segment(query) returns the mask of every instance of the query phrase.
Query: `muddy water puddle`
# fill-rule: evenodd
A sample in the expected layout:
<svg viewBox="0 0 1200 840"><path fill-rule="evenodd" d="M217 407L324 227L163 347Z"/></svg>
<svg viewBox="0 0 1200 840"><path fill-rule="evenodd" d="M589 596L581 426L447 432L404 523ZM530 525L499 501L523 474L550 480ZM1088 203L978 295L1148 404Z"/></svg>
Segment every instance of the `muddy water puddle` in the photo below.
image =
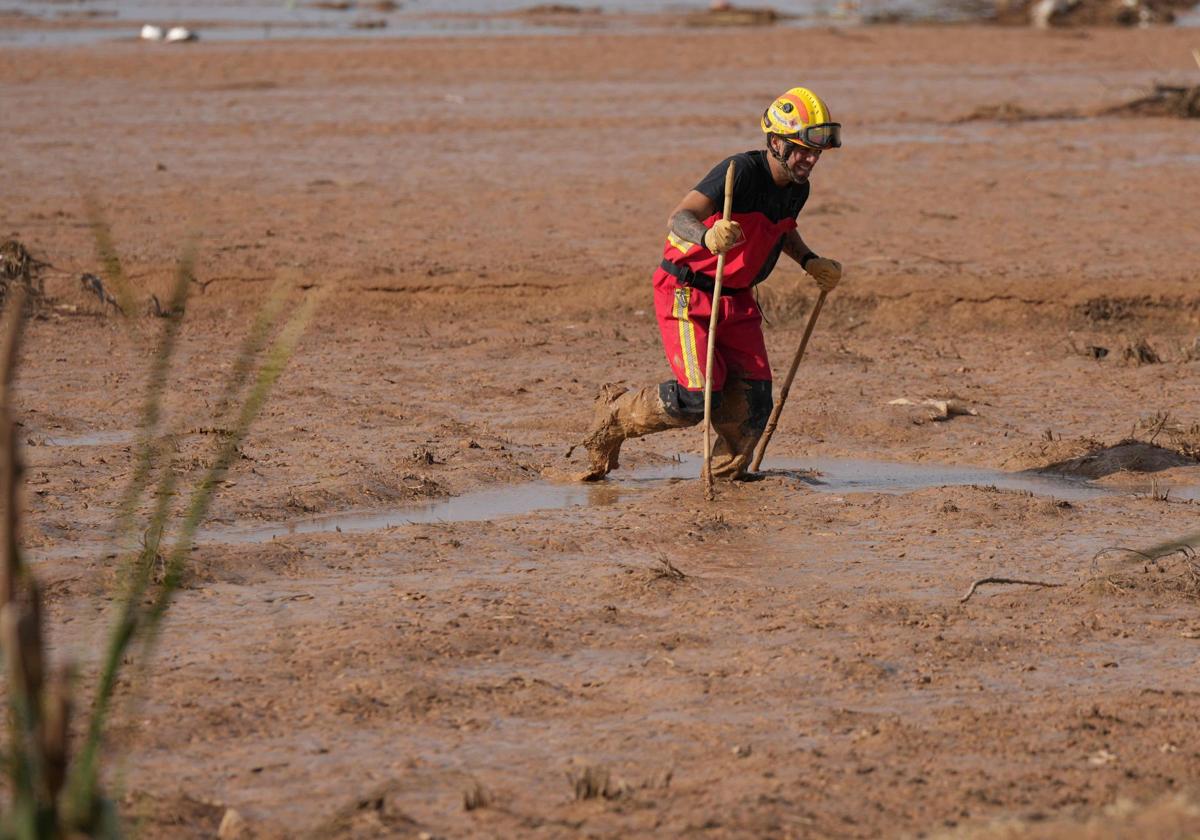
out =
<svg viewBox="0 0 1200 840"><path fill-rule="evenodd" d="M593 484L577 484L540 481L521 486L485 490L435 502L384 511L350 513L250 526L215 526L201 530L196 540L231 544L258 543L298 534L371 532L411 524L479 522L548 510L610 506L657 487L698 477L701 465L699 457L687 456L669 463L616 474L610 480ZM956 486L985 486L1072 501L1083 501L1123 492L1076 479L1031 473L1008 473L989 469L936 464L909 464L867 460L820 458L772 461L765 477L788 479L818 492L836 494L879 492L897 494L935 487ZM1177 498L1186 498L1198 488L1173 491Z"/></svg>
<svg viewBox="0 0 1200 840"><path fill-rule="evenodd" d="M600 0L586 5L598 15L553 14L529 15L521 12L537 5L525 0L439 0L437 4L402 3L380 8L349 2L341 9L337 4L281 2L277 0L192 0L99 0L89 3L85 13L43 0L11 0L6 10L22 18L25 26L0 29L0 44L7 46L38 46L67 47L118 41L135 42L142 23L170 26L186 20L203 41L263 41L302 38L372 39L441 36L589 36L598 25L606 32L670 31L655 16L680 14L680 4L664 0ZM876 0L872 11L920 20L949 22L977 20L989 10L972 0ZM784 16L776 26L854 25L856 16L829 15L827 5L817 0L779 0L771 5Z"/></svg>
<svg viewBox="0 0 1200 840"><path fill-rule="evenodd" d="M256 543L291 535L329 532L350 533L372 532L403 525L460 522L479 522L542 511L584 506L593 507L609 506L644 490L697 476L697 468L692 465L686 472L670 464L667 468L651 468L631 472L624 480L585 484L568 484L540 481L518 486L484 490L455 497L392 510L341 514L278 523L204 528L197 536L197 542Z"/></svg>
<svg viewBox="0 0 1200 840"><path fill-rule="evenodd" d="M287 521L211 525L198 530L196 544L256 544L297 535L339 533L367 533L415 524L483 522L540 512L578 508L603 508L633 499L641 494L679 482L697 480L701 469L700 457L690 454L666 463L615 473L608 480L591 484L543 481L483 490L451 498L391 509L342 513ZM938 464L903 463L841 458L771 460L763 473L765 480L778 480L830 495L861 493L901 494L935 487L980 486L1076 502L1118 495L1168 494L1172 500L1200 500L1200 487L1108 487L1075 478L1029 472L1011 473L983 468ZM28 552L33 560L81 556L114 549L110 544L74 542ZM107 441L47 437L45 445L74 446L99 445Z"/></svg>

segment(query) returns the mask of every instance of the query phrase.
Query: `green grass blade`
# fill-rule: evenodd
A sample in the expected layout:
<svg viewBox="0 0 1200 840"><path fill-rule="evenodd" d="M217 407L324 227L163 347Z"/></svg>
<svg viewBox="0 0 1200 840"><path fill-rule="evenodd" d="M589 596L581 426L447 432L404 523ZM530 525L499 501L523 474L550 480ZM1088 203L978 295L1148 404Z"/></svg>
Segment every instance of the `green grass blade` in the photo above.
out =
<svg viewBox="0 0 1200 840"><path fill-rule="evenodd" d="M137 611L149 583L175 485L174 471L168 463L161 476L146 542L142 550L128 562L123 577L124 597L109 638L87 736L72 770L67 794L76 816L89 812L95 801L97 774L96 762L111 699L124 653L133 637L138 623ZM140 418L136 460L133 475L118 505L116 532L117 536L131 532L135 514L156 461L160 461L165 448L155 440L161 417L163 399L183 318L176 316L167 319L155 351ZM131 295L113 245L108 227L94 202L85 199L98 249L116 289ZM194 239L187 241L178 264L169 302L171 312L182 312L186 305L194 272L196 245Z"/></svg>
<svg viewBox="0 0 1200 840"><path fill-rule="evenodd" d="M98 202L90 192L84 191L82 197L85 214L94 239L97 255L101 261L104 278L115 291L115 297L122 315L127 318L135 311L136 305L132 289L124 270L112 236L111 229Z"/></svg>
<svg viewBox="0 0 1200 840"><path fill-rule="evenodd" d="M100 681L100 687L87 737L78 762L81 784L95 785L96 775L92 766L97 759L105 724L111 705L111 693L116 684L116 670L124 660L125 649L132 640L115 631L137 619L137 612L153 577L154 567L170 515L170 504L176 488L175 472L171 463L161 472L159 484L155 494L157 502L146 531L142 550L131 556L123 574L124 591L112 639L120 641L120 648L109 651ZM258 311L247 335L239 348L232 371L219 402L215 416L219 418L225 413L253 369L255 359L267 342L285 302L284 283L277 281L263 306ZM146 481L153 463L160 463L167 447L151 448L144 475L137 480ZM79 796L85 801L95 794L80 792ZM131 502L140 496L140 487L131 496ZM172 306L183 302L173 298ZM130 526L133 510L128 510Z"/></svg>
<svg viewBox="0 0 1200 840"><path fill-rule="evenodd" d="M183 321L182 316L168 318L155 350L148 383L139 421L139 437L137 445L137 458L131 479L119 503L116 530L116 536L128 534L132 528L135 513L152 471L156 449L154 439L161 419L163 396L169 376L178 337ZM194 271L196 249L194 240L187 244L178 265L170 301L171 311L181 312L186 304Z"/></svg>
<svg viewBox="0 0 1200 840"><path fill-rule="evenodd" d="M274 329L284 305L287 281L281 277L277 277L264 303L259 309L248 333L239 347L232 370L214 412L214 418L218 424L230 409L254 368L254 364Z"/></svg>
<svg viewBox="0 0 1200 840"><path fill-rule="evenodd" d="M139 612L153 576L154 567L168 520L177 481L172 459L161 471L155 494L156 500L142 548L127 561L123 570L122 593L117 615L108 639L108 647L99 679L96 697L86 736L75 763L71 791L72 800L77 804L95 801L96 765L113 693L124 655L139 621ZM157 452L165 452L167 447L158 447Z"/></svg>
<svg viewBox="0 0 1200 840"><path fill-rule="evenodd" d="M103 666L87 737L72 768L70 779L67 785L67 811L75 825L82 826L90 821L96 797L98 778L97 758L111 699L125 651L134 637L138 624L137 616L123 613L120 621L110 632L107 651Z"/></svg>
<svg viewBox="0 0 1200 840"><path fill-rule="evenodd" d="M219 440L214 460L205 476L195 486L180 530L166 564L166 573L150 608L139 608L147 588L168 514L174 483L160 483L157 505L152 518L146 544L134 565L132 578L127 584L127 597L111 632L86 740L80 751L70 787L71 799L77 814L95 800L98 780L97 759L118 676L128 649L140 635L145 643L144 656L149 657L161 621L179 585L196 530L206 515L218 487L276 382L283 371L314 312L319 296L314 294L303 303L284 325L261 367L253 387L241 407L233 430ZM166 473L172 476L174 471L168 467Z"/></svg>
<svg viewBox="0 0 1200 840"><path fill-rule="evenodd" d="M180 583L187 556L190 552L195 532L205 517L216 490L274 386L289 361L322 296L315 293L303 302L287 321L271 348L260 369L255 383L241 407L237 421L230 435L219 444L216 457L208 473L195 489L181 528L166 565L166 576L155 603L147 614L150 624L146 634L151 640L174 591Z"/></svg>

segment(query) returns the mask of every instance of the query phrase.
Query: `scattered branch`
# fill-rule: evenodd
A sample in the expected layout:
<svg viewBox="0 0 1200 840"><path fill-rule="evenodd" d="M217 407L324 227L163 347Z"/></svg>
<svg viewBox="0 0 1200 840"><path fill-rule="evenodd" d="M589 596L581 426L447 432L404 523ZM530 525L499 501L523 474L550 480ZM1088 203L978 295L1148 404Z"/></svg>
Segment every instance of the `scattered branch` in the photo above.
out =
<svg viewBox="0 0 1200 840"><path fill-rule="evenodd" d="M1092 560L1094 569L1096 568L1096 564L1100 557L1107 553L1114 552L1122 552L1139 556L1149 562L1153 562L1157 558L1150 554L1126 547L1116 546L1109 546L1101 549L1095 553Z"/></svg>
<svg viewBox="0 0 1200 840"><path fill-rule="evenodd" d="M10 286L14 283L22 284L27 292L26 301L34 300L44 295L44 283L40 273L50 265L33 257L22 243L14 238L0 244L0 302L6 298Z"/></svg>
<svg viewBox="0 0 1200 840"><path fill-rule="evenodd" d="M1064 586L1066 584L1044 581L1006 578L1002 577L986 577L974 581L964 596L960 599L959 603L966 603L980 586L989 584L1006 585L1023 585L1052 588Z"/></svg>
<svg viewBox="0 0 1200 840"><path fill-rule="evenodd" d="M111 305L117 312L124 313L119 303L116 299L105 287L102 280L96 275L91 273L85 273L80 276L81 287L84 291L95 295L103 305Z"/></svg>
<svg viewBox="0 0 1200 840"><path fill-rule="evenodd" d="M1093 556L1091 584L1102 584L1119 593L1139 588L1162 592L1174 592L1192 598L1200 597L1200 563L1195 546L1200 542L1200 534L1191 534L1179 539L1154 546L1144 551L1118 546L1102 548ZM1118 564L1110 569L1100 569L1100 558L1111 552L1119 552L1137 559L1134 563Z"/></svg>
<svg viewBox="0 0 1200 840"><path fill-rule="evenodd" d="M684 581L689 576L673 564L673 562L663 553L659 551L658 558L658 566L653 569L653 575L650 581L661 580L667 580L679 582Z"/></svg>

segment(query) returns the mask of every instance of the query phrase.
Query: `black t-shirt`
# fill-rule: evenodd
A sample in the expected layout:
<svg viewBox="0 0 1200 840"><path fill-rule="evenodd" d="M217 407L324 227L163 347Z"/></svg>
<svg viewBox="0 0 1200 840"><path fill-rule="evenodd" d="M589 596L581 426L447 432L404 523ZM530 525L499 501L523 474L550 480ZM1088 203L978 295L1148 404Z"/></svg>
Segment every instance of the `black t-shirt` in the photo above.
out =
<svg viewBox="0 0 1200 840"><path fill-rule="evenodd" d="M713 201L719 214L723 208L725 176L730 160L736 163L732 213L737 214L761 213L772 223L788 218L795 218L806 202L811 188L808 182L800 184L789 183L781 188L773 179L765 150L756 150L738 154L724 160L693 188Z"/></svg>
<svg viewBox="0 0 1200 840"><path fill-rule="evenodd" d="M760 243L763 262L749 285L754 285L763 281L771 274L782 251L783 239L775 226L784 219L795 219L807 201L810 191L810 183L777 185L772 177L766 150L755 150L734 155L718 164L694 189L713 201L715 208L714 216L719 218L723 211L725 177L731 159L736 164L731 215L742 225L743 232L750 241L761 236L770 236L773 241Z"/></svg>

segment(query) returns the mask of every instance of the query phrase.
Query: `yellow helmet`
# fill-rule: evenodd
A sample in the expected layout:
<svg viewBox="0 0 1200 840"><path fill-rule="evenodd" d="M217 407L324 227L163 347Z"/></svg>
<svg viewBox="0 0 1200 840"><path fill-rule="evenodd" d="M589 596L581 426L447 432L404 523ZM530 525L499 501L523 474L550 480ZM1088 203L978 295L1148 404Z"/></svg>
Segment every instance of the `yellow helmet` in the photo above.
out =
<svg viewBox="0 0 1200 840"><path fill-rule="evenodd" d="M840 124L832 121L826 104L810 90L802 87L795 87L778 97L764 112L761 122L763 133L780 135L793 144L821 150L841 147Z"/></svg>

